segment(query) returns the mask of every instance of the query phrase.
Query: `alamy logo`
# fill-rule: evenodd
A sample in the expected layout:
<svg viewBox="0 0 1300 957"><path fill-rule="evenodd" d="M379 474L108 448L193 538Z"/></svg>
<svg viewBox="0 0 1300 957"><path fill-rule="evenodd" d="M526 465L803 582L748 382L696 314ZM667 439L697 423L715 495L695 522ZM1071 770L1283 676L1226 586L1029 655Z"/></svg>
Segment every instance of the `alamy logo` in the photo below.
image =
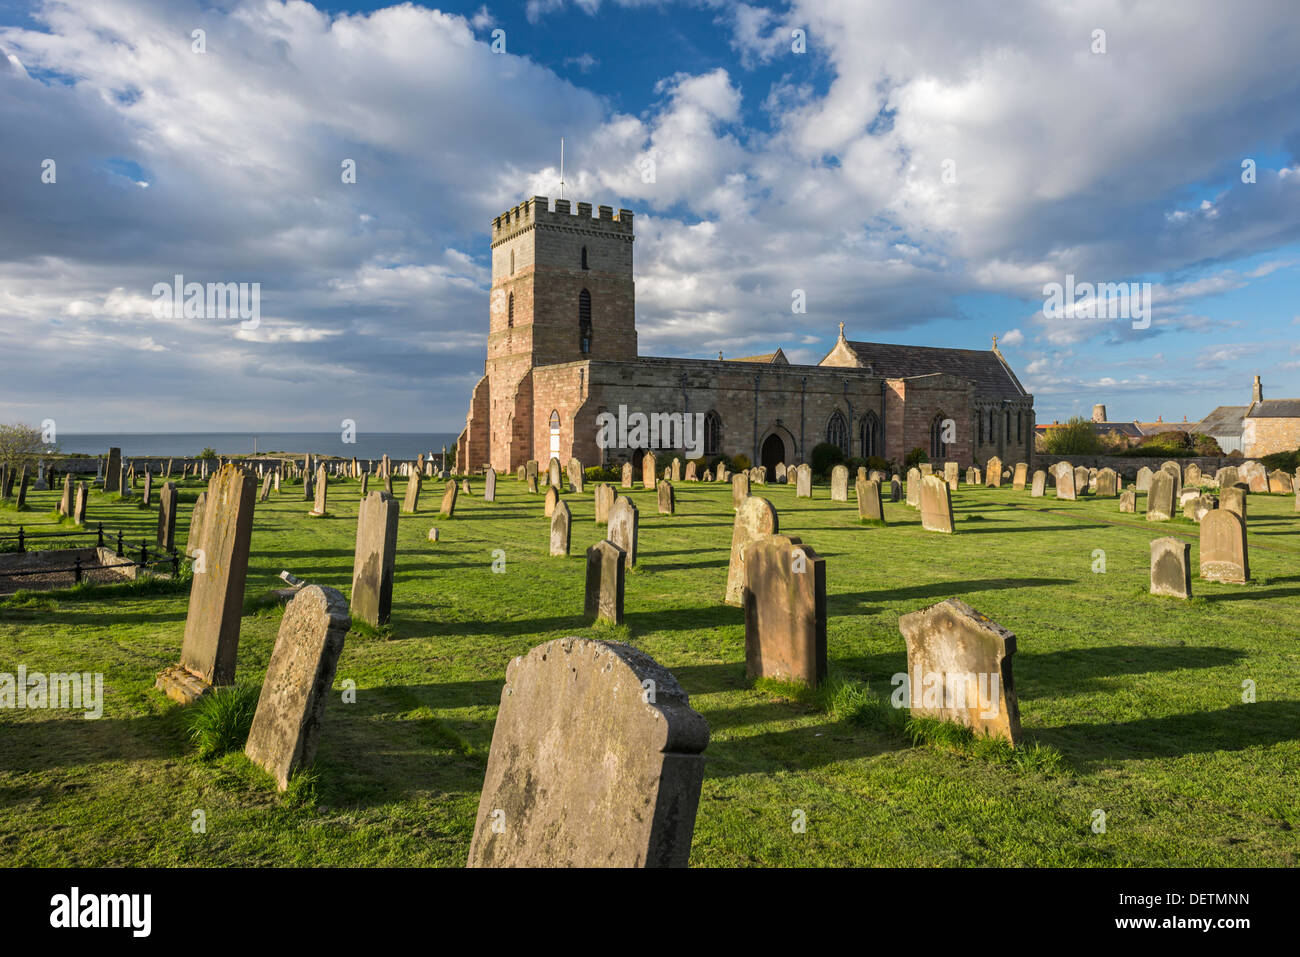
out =
<svg viewBox="0 0 1300 957"><path fill-rule="evenodd" d="M617 415L609 412L600 413L595 420L598 428L597 446L602 449L642 449L683 450L691 458L701 458L704 448L704 413L628 413L626 405L619 405Z"/></svg>
<svg viewBox="0 0 1300 957"><path fill-rule="evenodd" d="M1141 330L1151 327L1151 283L1076 283L1074 274L1066 274L1065 283L1051 282L1043 285L1045 301L1041 312L1050 319L1132 319L1132 328Z"/></svg>
<svg viewBox="0 0 1300 957"><path fill-rule="evenodd" d="M918 667L910 677L907 673L896 673L890 678L894 689L890 703L896 708L918 707L927 709L964 710L980 709L980 718L996 718L999 712L1000 673L940 672L924 672Z"/></svg>
<svg viewBox="0 0 1300 957"><path fill-rule="evenodd" d="M151 930L151 894L82 894L77 886L73 886L68 894L55 894L50 901L51 906L50 927L64 929L87 928L130 928L136 938L149 937Z"/></svg>
<svg viewBox="0 0 1300 957"><path fill-rule="evenodd" d="M0 708L19 709L84 710L86 720L99 719L103 712L103 673L52 673L28 672L24 665L19 665L17 674L0 672Z"/></svg>
<svg viewBox="0 0 1300 957"><path fill-rule="evenodd" d="M248 330L256 329L260 324L260 282L203 283L193 282L186 283L182 274L176 274L172 283L164 282L156 283L152 288L154 316L158 318L215 319L241 319L241 328Z"/></svg>

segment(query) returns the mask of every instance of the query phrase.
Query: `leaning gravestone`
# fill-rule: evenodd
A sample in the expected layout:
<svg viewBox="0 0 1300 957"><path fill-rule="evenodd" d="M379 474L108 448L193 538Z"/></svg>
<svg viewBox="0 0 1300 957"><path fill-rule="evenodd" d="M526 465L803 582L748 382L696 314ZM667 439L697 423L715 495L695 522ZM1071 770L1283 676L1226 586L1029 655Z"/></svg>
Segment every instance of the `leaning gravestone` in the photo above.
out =
<svg viewBox="0 0 1300 957"><path fill-rule="evenodd" d="M152 481L153 475L152 471L146 470L144 481L144 486L142 498L142 503L146 508L152 505Z"/></svg>
<svg viewBox="0 0 1300 957"><path fill-rule="evenodd" d="M584 615L588 619L617 625L623 622L625 579L625 556L622 550L606 539L590 547L587 551Z"/></svg>
<svg viewBox="0 0 1300 957"><path fill-rule="evenodd" d="M398 502L387 492L376 490L360 503L354 553L351 605L351 616L376 628L390 621L398 523Z"/></svg>
<svg viewBox="0 0 1300 957"><path fill-rule="evenodd" d="M825 561L799 539L776 534L760 536L745 548L745 578L744 599L746 644L746 673L749 678L765 677L802 682L813 688L827 675L826 599Z"/></svg>
<svg viewBox="0 0 1300 957"><path fill-rule="evenodd" d="M549 485L557 489L561 486L563 474L558 458L552 456L548 466L548 474L547 481Z"/></svg>
<svg viewBox="0 0 1300 957"><path fill-rule="evenodd" d="M910 468L907 473L906 492L906 505L919 509L920 504L921 492L922 474L919 469L914 468Z"/></svg>
<svg viewBox="0 0 1300 957"><path fill-rule="evenodd" d="M847 502L848 470L844 465L840 464L832 467L830 497L832 501Z"/></svg>
<svg viewBox="0 0 1300 957"><path fill-rule="evenodd" d="M860 520L883 522L884 518L879 484L874 481L866 481L859 477L855 484L855 492Z"/></svg>
<svg viewBox="0 0 1300 957"><path fill-rule="evenodd" d="M195 561L180 662L159 673L155 687L184 704L196 700L214 686L233 684L257 488L255 474L227 463L210 480L204 507L201 552Z"/></svg>
<svg viewBox="0 0 1300 957"><path fill-rule="evenodd" d="M581 462L576 458L571 457L568 461L566 466L567 476L572 489L575 494L583 494L585 474Z"/></svg>
<svg viewBox="0 0 1300 957"><path fill-rule="evenodd" d="M805 463L798 466L796 473L796 497L812 498L812 473L811 466Z"/></svg>
<svg viewBox="0 0 1300 957"><path fill-rule="evenodd" d="M671 673L641 651L622 644L567 637L540 645L509 663L493 735L468 863L472 867L686 867L704 770L702 753L708 743L709 729Z"/></svg>
<svg viewBox="0 0 1300 957"><path fill-rule="evenodd" d="M657 486L657 506L659 514L671 515L675 515L675 493L673 485L667 481L660 481Z"/></svg>
<svg viewBox="0 0 1300 957"><path fill-rule="evenodd" d="M206 514L207 491L201 491L197 497L191 515L191 523L186 544L186 555L192 558L196 556L197 552L202 546L203 525Z"/></svg>
<svg viewBox="0 0 1300 957"><path fill-rule="evenodd" d="M409 514L415 514L418 510L418 503L422 488L423 475L415 470L408 478L402 510Z"/></svg>
<svg viewBox="0 0 1300 957"><path fill-rule="evenodd" d="M72 473L68 471L65 475L62 494L58 508L59 514L70 517L72 506L72 496L74 485Z"/></svg>
<svg viewBox="0 0 1300 957"><path fill-rule="evenodd" d="M1236 513L1225 509L1215 509L1204 516L1200 528L1200 577L1205 580L1234 583L1247 583L1250 578L1248 560L1246 525Z"/></svg>
<svg viewBox="0 0 1300 957"><path fill-rule="evenodd" d="M1020 722L1011 661L1016 649L1015 635L958 599L950 599L925 609L899 617L899 628L906 641L909 683L907 697L912 715L963 724L980 734L1003 738L1015 746L1020 742Z"/></svg>
<svg viewBox="0 0 1300 957"><path fill-rule="evenodd" d="M495 502L496 487L497 481L497 473L493 468L489 467L485 470L484 501L489 502Z"/></svg>
<svg viewBox="0 0 1300 957"><path fill-rule="evenodd" d="M86 508L88 493L86 482L78 482L75 495L72 517L74 524L80 526L84 526L86 518Z"/></svg>
<svg viewBox="0 0 1300 957"><path fill-rule="evenodd" d="M1180 539L1165 537L1150 542L1150 594L1183 598L1191 598L1190 559L1190 544Z"/></svg>
<svg viewBox="0 0 1300 957"><path fill-rule="evenodd" d="M104 482L104 493L121 492L121 449L113 446L109 450Z"/></svg>
<svg viewBox="0 0 1300 957"><path fill-rule="evenodd" d="M459 492L457 484L454 480L449 480L446 484L443 498L440 507L440 514L449 518L454 517L454 513L457 499Z"/></svg>
<svg viewBox="0 0 1300 957"><path fill-rule="evenodd" d="M166 482L161 491L160 496L156 540L157 546L161 549L170 552L174 546L177 501L178 497L176 486L173 482Z"/></svg>
<svg viewBox="0 0 1300 957"><path fill-rule="evenodd" d="M608 483L601 483L595 488L594 501L595 522L603 524L608 522L609 512L613 504L615 497L614 489Z"/></svg>
<svg viewBox="0 0 1300 957"><path fill-rule="evenodd" d="M1002 463L1000 457L994 456L989 459L986 463L986 487L1000 487L1002 480Z"/></svg>
<svg viewBox="0 0 1300 957"><path fill-rule="evenodd" d="M779 533L779 522L776 510L768 499L750 495L741 505L736 514L734 522L727 581L724 599L725 603L738 606L743 604L745 577L745 550L750 543L764 536Z"/></svg>
<svg viewBox="0 0 1300 957"><path fill-rule="evenodd" d="M626 568L634 568L636 563L639 516L636 506L626 496L618 496L610 510L608 525L608 539L624 552Z"/></svg>
<svg viewBox="0 0 1300 957"><path fill-rule="evenodd" d="M1162 469L1153 473L1147 497L1147 507L1146 516L1148 521L1170 521L1173 515L1174 505L1174 481L1170 473Z"/></svg>
<svg viewBox="0 0 1300 957"><path fill-rule="evenodd" d="M648 451L644 453L642 461L642 484L645 489L649 489L654 487L657 481L656 466L656 459L654 453Z"/></svg>
<svg viewBox="0 0 1300 957"><path fill-rule="evenodd" d="M571 513L567 503L561 501L556 503L551 518L549 544L549 555L559 557L568 557L570 549L571 525Z"/></svg>
<svg viewBox="0 0 1300 957"><path fill-rule="evenodd" d="M308 584L287 604L278 633L244 751L247 757L275 777L279 790L286 790L292 774L314 762L328 698L351 620L345 600L336 589Z"/></svg>
<svg viewBox="0 0 1300 957"><path fill-rule="evenodd" d="M955 530L951 500L951 491L945 482L936 475L922 476L920 494L920 507L923 530L951 533Z"/></svg>
<svg viewBox="0 0 1300 957"><path fill-rule="evenodd" d="M559 492L557 487L549 484L548 486L544 501L544 513L547 518L552 516L556 506L560 500Z"/></svg>
<svg viewBox="0 0 1300 957"><path fill-rule="evenodd" d="M1028 463L1020 462L1015 464L1012 484L1013 490L1023 491L1026 486L1028 475Z"/></svg>
<svg viewBox="0 0 1300 957"><path fill-rule="evenodd" d="M259 496L259 502L264 502L268 501L273 479L272 472L268 471L264 475Z"/></svg>
<svg viewBox="0 0 1300 957"><path fill-rule="evenodd" d="M1042 469L1034 471L1031 486L1031 497L1044 497L1046 482L1046 472Z"/></svg>
<svg viewBox="0 0 1300 957"><path fill-rule="evenodd" d="M750 496L750 480L748 474L743 472L738 472L732 476L731 480L733 503L733 509L738 509L745 499Z"/></svg>
<svg viewBox="0 0 1300 957"><path fill-rule="evenodd" d="M1056 474L1056 480L1055 495L1058 500L1076 500L1075 472L1069 467L1059 470Z"/></svg>

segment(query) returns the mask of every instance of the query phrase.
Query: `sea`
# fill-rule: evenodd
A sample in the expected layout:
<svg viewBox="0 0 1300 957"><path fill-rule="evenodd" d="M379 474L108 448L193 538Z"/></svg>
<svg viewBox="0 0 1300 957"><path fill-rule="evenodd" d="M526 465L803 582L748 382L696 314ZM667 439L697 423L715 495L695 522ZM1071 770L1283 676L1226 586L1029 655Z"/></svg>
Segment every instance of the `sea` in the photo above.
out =
<svg viewBox="0 0 1300 957"><path fill-rule="evenodd" d="M344 442L341 432L254 432L62 433L57 434L57 448L61 453L106 454L110 447L119 447L124 457L160 456L193 457L210 448L222 456L250 455L256 453L316 454L377 460L387 453L392 459L407 460L429 452L440 454L444 445L453 448L459 435L450 433L368 433L357 431L354 442Z"/></svg>

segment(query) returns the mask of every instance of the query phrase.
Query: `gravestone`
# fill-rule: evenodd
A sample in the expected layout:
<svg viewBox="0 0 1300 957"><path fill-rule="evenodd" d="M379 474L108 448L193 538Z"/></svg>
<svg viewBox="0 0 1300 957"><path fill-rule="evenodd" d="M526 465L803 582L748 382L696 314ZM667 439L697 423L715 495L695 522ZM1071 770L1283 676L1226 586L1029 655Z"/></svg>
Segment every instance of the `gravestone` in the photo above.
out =
<svg viewBox="0 0 1300 957"><path fill-rule="evenodd" d="M259 496L259 502L264 502L268 501L273 478L272 472L268 471L264 475Z"/></svg>
<svg viewBox="0 0 1300 957"><path fill-rule="evenodd" d="M118 494L124 498L129 498L132 494L132 484L128 476L126 467L124 466L119 469Z"/></svg>
<svg viewBox="0 0 1300 957"><path fill-rule="evenodd" d="M322 464L317 467L314 485L314 504L310 515L324 516L327 512L329 478L326 466Z"/></svg>
<svg viewBox="0 0 1300 957"><path fill-rule="evenodd" d="M528 492L534 494L538 493L538 480L536 475L529 475L527 478L528 488Z"/></svg>
<svg viewBox="0 0 1300 957"><path fill-rule="evenodd" d="M915 508L920 508L922 478L922 474L919 469L914 467L909 469L907 474L906 495L906 504Z"/></svg>
<svg viewBox="0 0 1300 957"><path fill-rule="evenodd" d="M255 474L228 463L213 475L205 498L202 531L202 555L195 561L180 661L159 674L155 686L180 703L190 703L215 686L233 684L234 678L257 487Z"/></svg>
<svg viewBox="0 0 1300 957"><path fill-rule="evenodd" d="M1218 469L1216 473L1216 481L1222 489L1236 484L1239 480L1239 470L1235 467L1229 466Z"/></svg>
<svg viewBox="0 0 1300 957"><path fill-rule="evenodd" d="M472 495L472 487L469 478L465 477L460 481L460 492L467 495Z"/></svg>
<svg viewBox="0 0 1300 957"><path fill-rule="evenodd" d="M706 469L703 474L702 481L710 483L714 481L714 477L712 471Z"/></svg>
<svg viewBox="0 0 1300 957"><path fill-rule="evenodd" d="M1040 469L1034 471L1031 486L1031 497L1043 497L1045 492L1046 480L1046 472Z"/></svg>
<svg viewBox="0 0 1300 957"><path fill-rule="evenodd" d="M587 555L584 612L585 617L594 621L601 621L616 625L622 624L623 620L625 581L625 556L622 550L606 539L588 548Z"/></svg>
<svg viewBox="0 0 1300 957"><path fill-rule="evenodd" d="M1234 583L1245 583L1250 581L1246 525L1235 512L1224 509L1216 509L1205 515L1200 526L1200 577L1205 580Z"/></svg>
<svg viewBox="0 0 1300 957"><path fill-rule="evenodd" d="M390 621L398 524L398 503L388 492L376 490L360 503L355 543L351 601L351 616L376 628Z"/></svg>
<svg viewBox="0 0 1300 957"><path fill-rule="evenodd" d="M928 608L899 617L899 629L906 641L908 670L907 698L912 717L928 717L964 725L981 735L986 734L1018 745L1021 737L1020 720L1012 670L1012 657L1016 650L1016 635L957 599L949 599Z"/></svg>
<svg viewBox="0 0 1300 957"><path fill-rule="evenodd" d="M70 517L72 509L72 495L74 488L72 473L68 471L65 475L61 497L58 509L59 514Z"/></svg>
<svg viewBox="0 0 1300 957"><path fill-rule="evenodd" d="M1188 464L1184 470L1183 482L1184 486L1199 486L1203 479L1201 470L1197 463L1193 462Z"/></svg>
<svg viewBox="0 0 1300 957"><path fill-rule="evenodd" d="M370 475L370 472L366 472L361 475L360 498L364 499L369 494L368 483Z"/></svg>
<svg viewBox="0 0 1300 957"><path fill-rule="evenodd" d="M671 482L676 483L682 481L682 460L678 457L673 457L671 464Z"/></svg>
<svg viewBox="0 0 1300 957"><path fill-rule="evenodd" d="M537 460L528 460L525 464L526 473L525 475L526 479L537 480L539 473L539 464Z"/></svg>
<svg viewBox="0 0 1300 957"><path fill-rule="evenodd" d="M769 500L756 496L749 496L741 505L736 514L734 522L726 589L724 597L725 603L739 606L743 604L745 580L745 550L749 544L764 536L779 533L778 514Z"/></svg>
<svg viewBox="0 0 1300 957"><path fill-rule="evenodd" d="M408 476L402 511L414 515L418 510L418 503L422 488L423 476L418 470Z"/></svg>
<svg viewBox="0 0 1300 957"><path fill-rule="evenodd" d="M925 530L949 533L954 532L954 522L951 501L951 491L945 482L936 475L922 476L920 495L920 503L922 526Z"/></svg>
<svg viewBox="0 0 1300 957"><path fill-rule="evenodd" d="M720 483L728 481L728 467L726 461L718 462L715 475L715 480Z"/></svg>
<svg viewBox="0 0 1300 957"><path fill-rule="evenodd" d="M825 561L799 539L776 534L762 535L747 546L744 553L745 575L744 597L746 646L746 673L749 678L769 677L780 680L799 681L813 688L827 676L826 598Z"/></svg>
<svg viewBox="0 0 1300 957"><path fill-rule="evenodd" d="M552 517L556 506L560 499L558 488L552 485L548 485L544 501L544 513L547 518Z"/></svg>
<svg viewBox="0 0 1300 957"><path fill-rule="evenodd" d="M922 462L917 466L921 472L922 476L934 474L932 464L927 462Z"/></svg>
<svg viewBox="0 0 1300 957"><path fill-rule="evenodd" d="M993 456L985 463L986 487L1000 487L1002 480L1002 463L1000 457Z"/></svg>
<svg viewBox="0 0 1300 957"><path fill-rule="evenodd" d="M1164 537L1152 541L1150 548L1150 594L1180 598L1191 598L1190 558L1190 543L1171 537Z"/></svg>
<svg viewBox="0 0 1300 957"><path fill-rule="evenodd" d="M186 544L186 555L192 558L196 556L196 550L202 547L202 539L204 520L206 513L207 491L201 491L197 497L191 515L191 523Z"/></svg>
<svg viewBox="0 0 1300 957"><path fill-rule="evenodd" d="M1193 519L1199 523L1204 519L1205 515L1219 507L1219 499L1210 493L1203 493L1199 498L1194 508Z"/></svg>
<svg viewBox="0 0 1300 957"><path fill-rule="evenodd" d="M1190 520L1194 520L1196 508L1199 504L1200 500L1200 495L1198 491L1194 489L1185 489L1180 495L1178 506L1184 517Z"/></svg>
<svg viewBox="0 0 1300 957"><path fill-rule="evenodd" d="M750 482L748 474L743 472L738 472L732 476L731 481L733 504L733 509L738 509L743 501L750 496Z"/></svg>
<svg viewBox="0 0 1300 957"><path fill-rule="evenodd" d="M104 480L104 493L121 492L121 450L117 447L110 447L108 457Z"/></svg>
<svg viewBox="0 0 1300 957"><path fill-rule="evenodd" d="M902 483L898 475L893 475L890 480L890 493L891 501L895 503L902 501Z"/></svg>
<svg viewBox="0 0 1300 957"><path fill-rule="evenodd" d="M1076 495L1089 488L1091 479L1088 469L1081 466L1073 469L1074 484Z"/></svg>
<svg viewBox="0 0 1300 957"><path fill-rule="evenodd" d="M485 471L484 498L484 502L495 502L496 487L497 481L497 473L490 465Z"/></svg>
<svg viewBox="0 0 1300 957"><path fill-rule="evenodd" d="M153 475L152 471L146 470L144 480L144 486L142 498L142 503L145 507L149 507L152 502L152 481Z"/></svg>
<svg viewBox="0 0 1300 957"><path fill-rule="evenodd" d="M626 496L618 496L610 510L607 538L624 552L626 568L632 568L636 566L639 514L635 505Z"/></svg>
<svg viewBox="0 0 1300 957"><path fill-rule="evenodd" d="M812 498L812 470L809 464L805 463L798 466L796 472L796 497L808 498Z"/></svg>
<svg viewBox="0 0 1300 957"><path fill-rule="evenodd" d="M454 516L455 509L459 492L459 488L454 480L448 480L445 486L444 495L441 502L439 514L450 518Z"/></svg>
<svg viewBox="0 0 1300 957"><path fill-rule="evenodd" d="M595 522L603 524L608 522L609 512L614 502L615 494L614 489L608 483L601 483L596 486L594 497Z"/></svg>
<svg viewBox="0 0 1300 957"><path fill-rule="evenodd" d="M1118 475L1112 468L1103 468L1098 471L1096 478L1096 496L1101 497L1115 497L1118 493Z"/></svg>
<svg viewBox="0 0 1300 957"><path fill-rule="evenodd" d="M563 479L563 475L560 463L557 457L552 456L548 464L547 482L549 486L559 489Z"/></svg>
<svg viewBox="0 0 1300 957"><path fill-rule="evenodd" d="M648 489L653 488L657 482L656 463L656 459L654 453L648 451L644 453L642 461L642 482L643 488Z"/></svg>
<svg viewBox="0 0 1300 957"><path fill-rule="evenodd" d="M784 462L780 462L776 465L774 473L775 481L779 482L783 482L786 480L787 468Z"/></svg>
<svg viewBox="0 0 1300 957"><path fill-rule="evenodd" d="M1268 473L1268 492L1276 494L1291 494L1293 490L1290 474L1278 469Z"/></svg>
<svg viewBox="0 0 1300 957"><path fill-rule="evenodd" d="M1152 478L1154 473L1149 467L1144 466L1138 470L1135 485L1136 491L1145 492L1149 492Z"/></svg>
<svg viewBox="0 0 1300 957"><path fill-rule="evenodd" d="M527 467L521 464L516 471L516 478L518 482L524 482L527 478Z"/></svg>
<svg viewBox="0 0 1300 957"><path fill-rule="evenodd" d="M178 494L175 484L171 482L166 482L161 491L160 496L156 538L156 543L159 548L170 552L174 546L174 540Z"/></svg>
<svg viewBox="0 0 1300 957"><path fill-rule="evenodd" d="M877 521L884 521L879 484L874 481L865 481L860 477L855 484L855 492L860 520Z"/></svg>
<svg viewBox="0 0 1300 957"><path fill-rule="evenodd" d="M832 468L830 497L832 501L847 502L848 468L839 463Z"/></svg>
<svg viewBox="0 0 1300 957"><path fill-rule="evenodd" d="M567 503L560 501L555 504L551 517L549 547L551 556L568 557L570 548L571 526L571 513Z"/></svg>
<svg viewBox="0 0 1300 957"><path fill-rule="evenodd" d="M950 490L955 491L959 489L960 481L959 463L955 462L945 462L944 467L944 479Z"/></svg>
<svg viewBox="0 0 1300 957"><path fill-rule="evenodd" d="M585 475L582 464L578 459L571 457L567 463L566 470L570 485L575 494L583 494Z"/></svg>
<svg viewBox="0 0 1300 957"><path fill-rule="evenodd" d="M336 589L307 584L287 603L244 750L247 757L275 777L279 790L285 791L293 773L314 763L328 698L351 620L345 600Z"/></svg>
<svg viewBox="0 0 1300 957"><path fill-rule="evenodd" d="M86 514L86 509L88 493L86 482L82 481L77 483L72 517L75 524L81 526L85 526Z"/></svg>
<svg viewBox="0 0 1300 957"><path fill-rule="evenodd" d="M625 489L631 489L633 486L633 465L629 462L625 462L622 467L621 472L621 487Z"/></svg>
<svg viewBox="0 0 1300 957"><path fill-rule="evenodd" d="M675 493L673 485L667 481L660 481L657 486L657 505L659 514L670 515L675 515Z"/></svg>
<svg viewBox="0 0 1300 957"><path fill-rule="evenodd" d="M468 862L470 867L686 867L704 770L702 753L708 741L708 727L673 676L645 654L627 645L567 637L540 645L510 662L495 724Z"/></svg>
<svg viewBox="0 0 1300 957"><path fill-rule="evenodd" d="M1026 487L1028 476L1028 463L1020 462L1015 464L1012 487L1015 490L1023 491Z"/></svg>
<svg viewBox="0 0 1300 957"><path fill-rule="evenodd" d="M1166 470L1161 469L1153 473L1148 491L1146 516L1148 521L1168 521L1172 519L1174 508L1174 479Z"/></svg>
<svg viewBox="0 0 1300 957"><path fill-rule="evenodd" d="M1136 492L1132 489L1122 491L1119 498L1119 511L1122 513L1135 513L1136 509Z"/></svg>
<svg viewBox="0 0 1300 957"><path fill-rule="evenodd" d="M685 468L684 479L686 481L693 482L698 480L698 473L697 466L695 461L688 461Z"/></svg>
<svg viewBox="0 0 1300 957"><path fill-rule="evenodd" d="M1072 468L1067 467L1056 472L1055 497L1059 500L1076 500L1075 473Z"/></svg>

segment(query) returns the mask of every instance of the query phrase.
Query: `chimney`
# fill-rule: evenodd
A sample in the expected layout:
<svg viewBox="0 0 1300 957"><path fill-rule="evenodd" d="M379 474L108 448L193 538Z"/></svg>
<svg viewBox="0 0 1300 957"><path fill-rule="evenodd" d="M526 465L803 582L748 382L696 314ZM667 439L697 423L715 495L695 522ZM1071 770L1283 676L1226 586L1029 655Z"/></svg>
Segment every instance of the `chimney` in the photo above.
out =
<svg viewBox="0 0 1300 957"><path fill-rule="evenodd" d="M1263 402L1262 393L1261 377L1257 374L1254 378L1254 382L1252 400L1252 404L1257 404Z"/></svg>
<svg viewBox="0 0 1300 957"><path fill-rule="evenodd" d="M1094 404L1092 412L1092 421L1095 423L1103 423L1108 421L1107 416L1106 407L1102 404Z"/></svg>

